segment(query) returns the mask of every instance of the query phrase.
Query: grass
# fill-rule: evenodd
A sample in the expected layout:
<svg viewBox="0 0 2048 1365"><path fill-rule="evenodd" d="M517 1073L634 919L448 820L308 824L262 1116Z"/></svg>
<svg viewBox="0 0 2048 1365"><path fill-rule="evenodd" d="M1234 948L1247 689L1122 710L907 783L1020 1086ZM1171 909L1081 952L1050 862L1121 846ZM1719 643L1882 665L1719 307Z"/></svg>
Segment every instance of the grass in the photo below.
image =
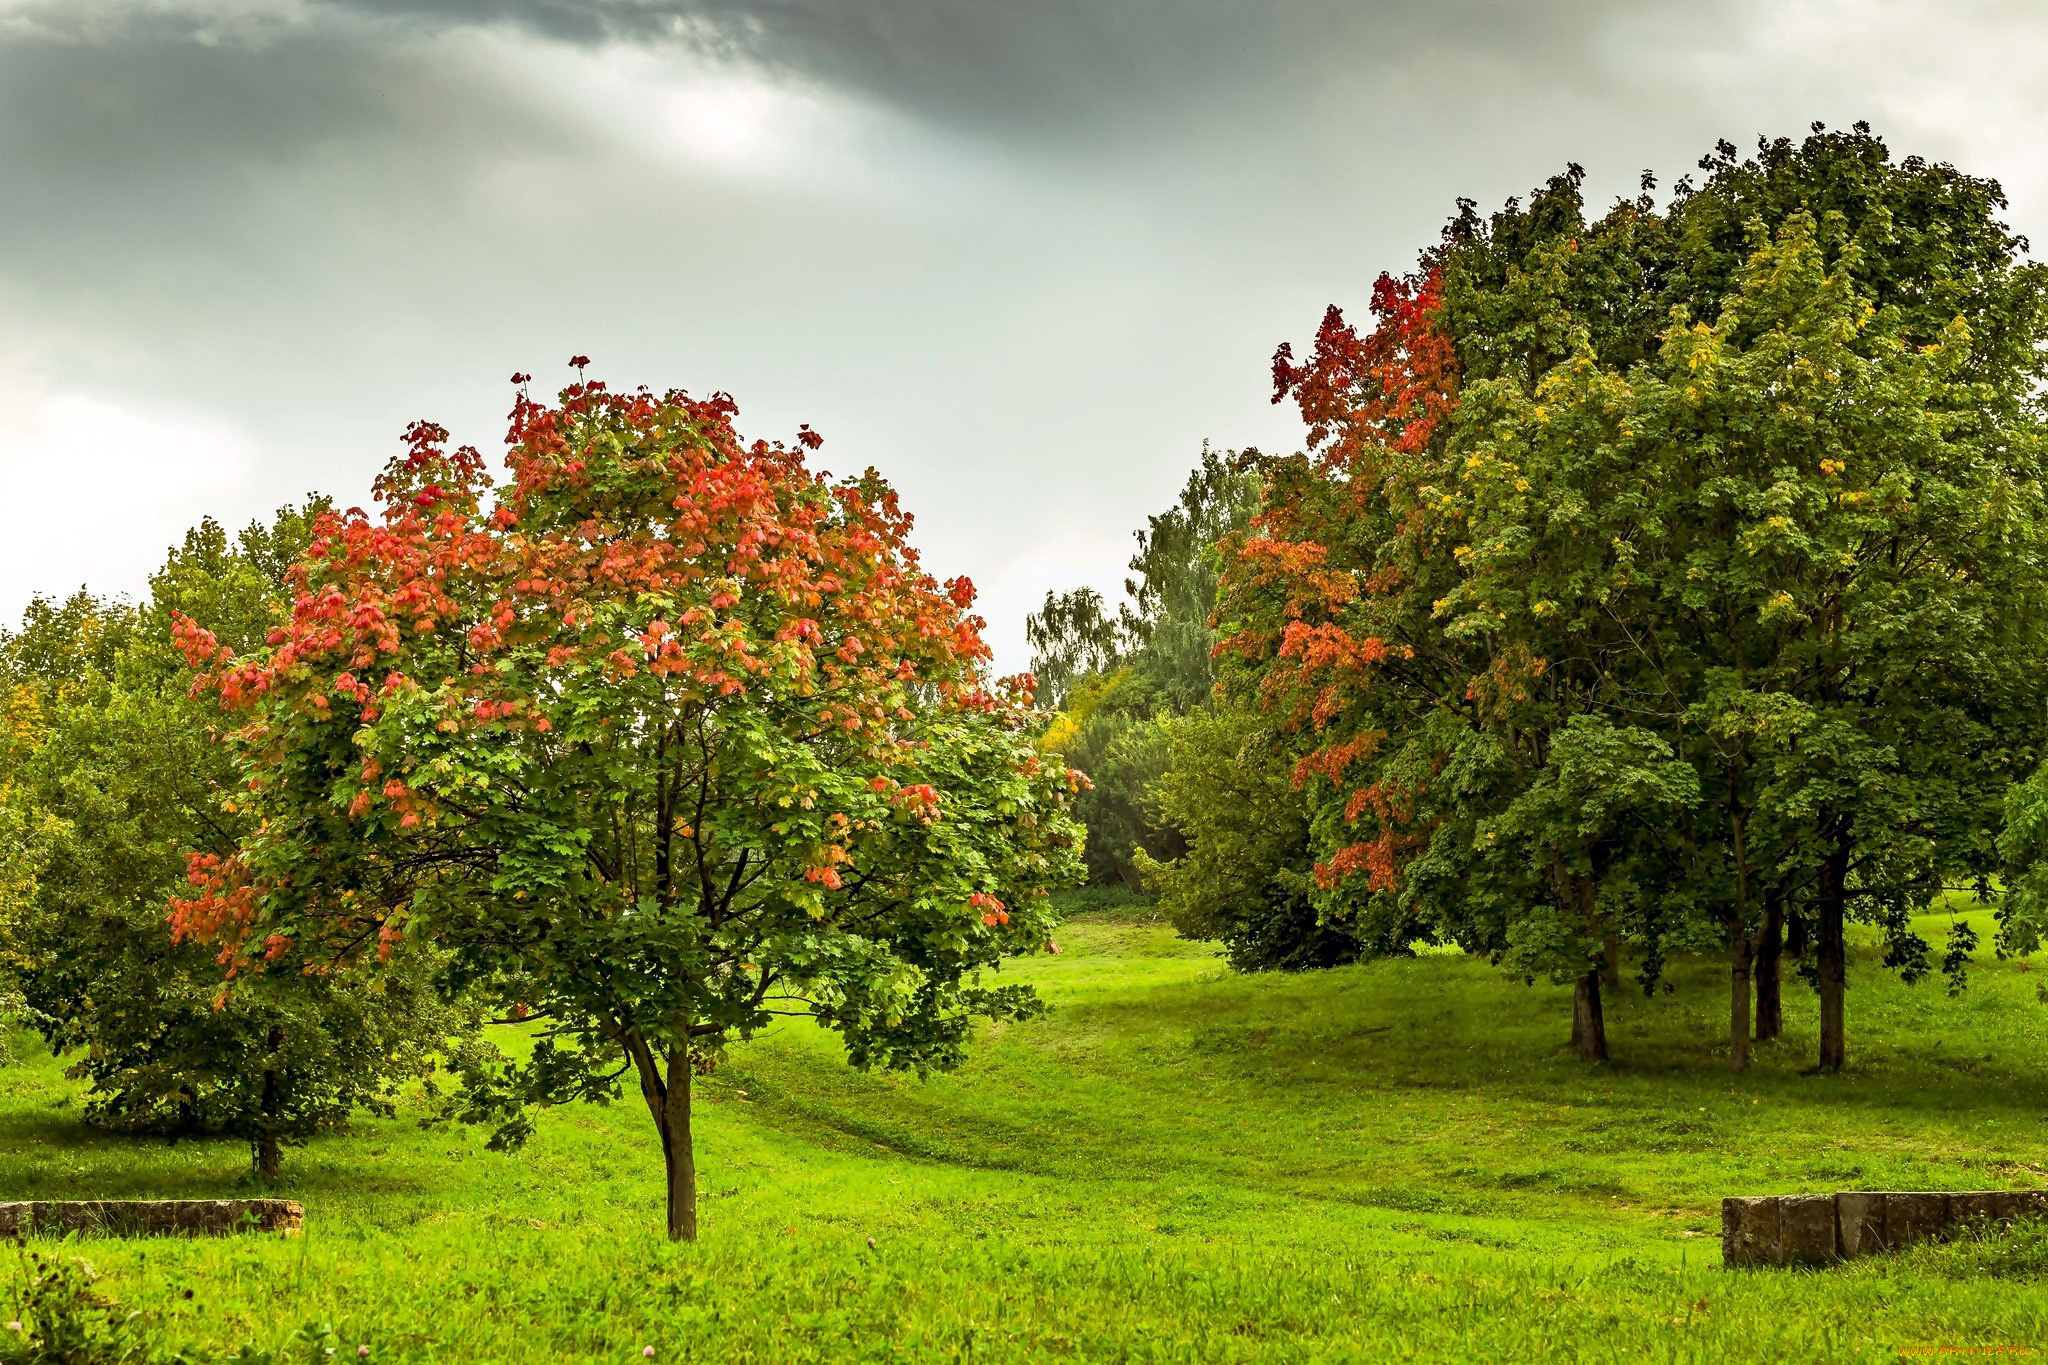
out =
<svg viewBox="0 0 2048 1365"><path fill-rule="evenodd" d="M1615 1061L1589 1070L1567 1056L1568 998L1456 956L1436 955L1298 976L1237 977L1132 904L1109 898L1082 910L1060 935L1064 952L1019 966L1055 1006L1047 1018L990 1032L961 1072L927 1081L850 1072L818 1033L793 1026L744 1048L702 1091L703 1242L678 1248L660 1236L659 1158L645 1114L630 1104L554 1112L524 1154L492 1155L472 1136L374 1120L287 1154L287 1193L308 1206L299 1239L85 1240L67 1247L166 1341L270 1348L307 1320L331 1322L342 1357L366 1343L374 1360L547 1361L764 1361L1894 1360L1918 1347L2048 1347L2048 1233L1938 1247L1820 1272L1723 1272L1718 1262L1720 1196L1858 1187L1975 1188L2048 1184L2048 1093L2042 1086L2048 971L1983 959L1963 997L1890 980L1865 944L1852 975L1849 1073L1811 1077L1812 995L1788 982L1788 1035L1737 1082L1713 1050L1726 998L1715 963L1678 963L1670 994L1617 993L1608 1010ZM81 1125L75 1083L28 1047L0 1097L0 1198L208 1196L246 1192L246 1152L231 1143L114 1140Z"/></svg>

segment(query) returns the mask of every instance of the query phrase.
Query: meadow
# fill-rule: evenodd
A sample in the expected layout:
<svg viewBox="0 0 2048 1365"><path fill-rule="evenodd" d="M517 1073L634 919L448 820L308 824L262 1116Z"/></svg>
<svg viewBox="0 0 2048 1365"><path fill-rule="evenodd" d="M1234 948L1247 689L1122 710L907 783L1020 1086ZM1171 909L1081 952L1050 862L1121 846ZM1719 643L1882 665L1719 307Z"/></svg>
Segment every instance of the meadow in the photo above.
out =
<svg viewBox="0 0 2048 1365"><path fill-rule="evenodd" d="M1612 1063L1589 1069L1567 1055L1568 991L1509 979L1482 962L1439 953L1299 975L1238 975L1133 904L1082 910L1060 932L1061 953L1016 964L1053 1007L1044 1017L987 1031L963 1070L927 1079L853 1073L819 1032L796 1025L742 1047L701 1089L702 1242L672 1245L662 1234L658 1148L638 1100L549 1112L524 1153L489 1153L475 1134L372 1118L287 1153L284 1192L307 1206L302 1237L195 1240L72 1239L35 1248L84 1260L156 1341L206 1352L248 1348L388 1361L813 1361L1890 1360L1945 1348L2024 1350L2048 1346L2048 1238L2032 1229L1819 1271L1723 1271L1717 1205L1723 1194L1866 1188L1978 1188L2048 1184L2048 1096L2041 1085L2048 971L1982 957L1967 992L1951 999L1938 979L1903 987L1860 942L1851 977L1849 1071L1813 1076L1812 992L1787 982L1787 1033L1737 1082L1713 1050L1726 987L1718 962L1677 963L1669 994L1611 993ZM78 1083L24 1034L0 1096L0 1197L201 1197L253 1192L241 1144L111 1138L80 1123ZM21 1273L0 1250L0 1303Z"/></svg>

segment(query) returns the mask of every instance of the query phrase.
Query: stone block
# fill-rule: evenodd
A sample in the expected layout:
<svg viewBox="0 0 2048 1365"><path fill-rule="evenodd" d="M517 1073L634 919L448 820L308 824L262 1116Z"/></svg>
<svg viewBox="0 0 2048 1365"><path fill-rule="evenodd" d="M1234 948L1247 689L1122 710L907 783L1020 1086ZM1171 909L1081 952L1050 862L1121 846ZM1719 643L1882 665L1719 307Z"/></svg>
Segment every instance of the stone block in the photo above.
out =
<svg viewBox="0 0 2048 1365"><path fill-rule="evenodd" d="M1801 1265L1831 1265L1839 1259L1835 1197L1831 1195L1785 1195L1780 1201L1782 1264Z"/></svg>
<svg viewBox="0 0 2048 1365"><path fill-rule="evenodd" d="M1729 1197L1723 1199L1723 1247L1724 1267L1783 1264L1781 1211L1779 1197Z"/></svg>
<svg viewBox="0 0 2048 1365"><path fill-rule="evenodd" d="M2009 1227L2020 1216L2024 1192L2016 1191L1996 1191L1991 1194L1992 1207L1991 1216L2001 1227Z"/></svg>
<svg viewBox="0 0 2048 1365"><path fill-rule="evenodd" d="M1885 1192L1885 1247L1893 1250L1944 1237L1949 1225L1949 1195L1941 1192Z"/></svg>
<svg viewBox="0 0 2048 1365"><path fill-rule="evenodd" d="M2014 1201L2012 1217L2016 1219L2048 1219L2048 1190L2009 1191Z"/></svg>
<svg viewBox="0 0 2048 1365"><path fill-rule="evenodd" d="M2001 1192L1952 1192L1949 1196L1948 1221L1954 1230L1959 1232L1969 1225L1989 1225L2009 1221L2012 1201Z"/></svg>
<svg viewBox="0 0 2048 1365"><path fill-rule="evenodd" d="M1878 1192L1842 1192L1835 1196L1839 1251L1844 1258L1855 1258L1883 1250L1885 1246L1885 1194Z"/></svg>
<svg viewBox="0 0 2048 1365"><path fill-rule="evenodd" d="M1725 1265L1822 1265L1954 1236L1972 1228L1999 1229L2025 1218L2048 1220L2048 1190L1954 1192L1843 1191L1833 1195L1794 1195L1754 1198L1729 1198L1723 1200L1723 1252Z"/></svg>

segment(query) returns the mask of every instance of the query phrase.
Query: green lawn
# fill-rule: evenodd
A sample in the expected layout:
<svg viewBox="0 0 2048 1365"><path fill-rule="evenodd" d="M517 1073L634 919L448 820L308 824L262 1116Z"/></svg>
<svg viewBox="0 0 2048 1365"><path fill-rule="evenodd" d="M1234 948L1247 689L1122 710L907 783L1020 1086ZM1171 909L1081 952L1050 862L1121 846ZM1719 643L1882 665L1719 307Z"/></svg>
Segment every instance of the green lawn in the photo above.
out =
<svg viewBox="0 0 2048 1365"><path fill-rule="evenodd" d="M287 1193L306 1202L307 1232L296 1239L82 1241L67 1247L167 1342L268 1347L309 1319L333 1322L341 1357L367 1343L373 1360L638 1360L650 1345L659 1361L1082 1360L1124 1361L1896 1359L1911 1347L2048 1347L2048 1251L2039 1237L1921 1251L1824 1272L1723 1272L1718 1262L1720 1196L1855 1187L1975 1188L2048 1184L2048 971L1984 959L1960 1000L1935 981L1902 988L1866 953L1852 974L1849 1074L1801 1076L1813 1053L1811 993L1788 982L1788 1036L1737 1083L1711 1049L1726 1006L1716 964L1680 963L1670 995L1617 992L1608 1007L1615 1062L1590 1071L1567 1057L1568 998L1450 954L1291 977L1242 977L1157 924L1084 917L1061 932L1064 953L1021 966L1055 1006L1047 1018L990 1032L962 1072L926 1081L851 1073L819 1034L796 1026L747 1047L702 1090L703 1242L676 1248L660 1237L659 1156L638 1103L552 1113L524 1154L492 1155L471 1135L374 1120L287 1154ZM245 1192L246 1151L230 1143L115 1140L86 1129L59 1065L28 1048L0 1100L0 1197L205 1196Z"/></svg>

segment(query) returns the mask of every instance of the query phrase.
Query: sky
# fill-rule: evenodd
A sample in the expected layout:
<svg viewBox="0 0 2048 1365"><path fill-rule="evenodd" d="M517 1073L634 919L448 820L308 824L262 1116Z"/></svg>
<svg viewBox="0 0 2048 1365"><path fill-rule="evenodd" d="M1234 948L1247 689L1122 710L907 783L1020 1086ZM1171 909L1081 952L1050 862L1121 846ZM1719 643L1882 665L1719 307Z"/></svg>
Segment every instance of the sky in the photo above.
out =
<svg viewBox="0 0 2048 1365"><path fill-rule="evenodd" d="M1000 665L1024 667L1023 617L1051 588L1119 585L1136 526L1170 504L1203 445L1295 449L1300 425L1268 399L1274 346L1307 339L1330 302L1361 313L1375 275L1408 268L1464 195L1489 208L1577 161L1595 201L1633 193L1645 168L1670 185L1715 144L1868 120L1893 146L2003 181L2014 226L2048 242L2048 8L2034 0L591 0L0 0L0 621L43 592L141 593L167 548L205 514L236 526L314 490L359 504L409 421L431 417L496 458L517 370L556 387L577 352L611 385L731 392L745 434L788 439L806 422L826 436L817 463L843 473L874 465L900 489L930 569L974 578Z"/></svg>

